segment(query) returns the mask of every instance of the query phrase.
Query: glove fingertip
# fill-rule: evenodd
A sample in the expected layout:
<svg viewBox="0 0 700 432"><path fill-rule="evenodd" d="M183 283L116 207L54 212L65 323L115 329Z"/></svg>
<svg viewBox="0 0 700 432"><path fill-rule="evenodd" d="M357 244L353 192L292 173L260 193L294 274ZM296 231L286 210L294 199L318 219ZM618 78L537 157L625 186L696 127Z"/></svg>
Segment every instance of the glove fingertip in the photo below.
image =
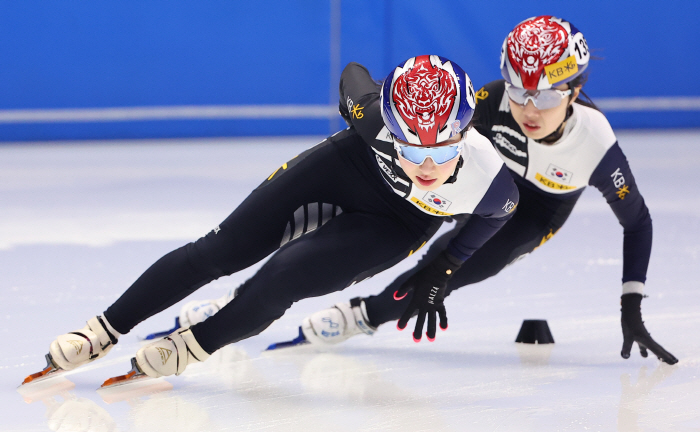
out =
<svg viewBox="0 0 700 432"><path fill-rule="evenodd" d="M398 323L397 321L397 326L396 326L399 331L403 331L405 329L406 325L405 324L402 328L399 321Z"/></svg>
<svg viewBox="0 0 700 432"><path fill-rule="evenodd" d="M626 352L621 352L621 354L622 358L627 359L629 359L630 355L630 353L629 352L625 353Z"/></svg>
<svg viewBox="0 0 700 432"><path fill-rule="evenodd" d="M671 355L671 358L661 359L661 360L670 365L674 365L674 364L678 363L678 359Z"/></svg>
<svg viewBox="0 0 700 432"><path fill-rule="evenodd" d="M412 335L414 342L419 343L421 340L421 338L417 338L413 335Z"/></svg>
<svg viewBox="0 0 700 432"><path fill-rule="evenodd" d="M448 325L447 322L443 328L442 324L439 325L439 326L442 331L446 331L448 329Z"/></svg>
<svg viewBox="0 0 700 432"><path fill-rule="evenodd" d="M429 342L433 342L435 341L435 337L432 337L431 339L430 334L429 336L427 332L426 335L427 339Z"/></svg>
<svg viewBox="0 0 700 432"><path fill-rule="evenodd" d="M396 301L401 300L406 297L407 293L405 293L401 296L399 296L399 292L398 290L394 292L393 297Z"/></svg>

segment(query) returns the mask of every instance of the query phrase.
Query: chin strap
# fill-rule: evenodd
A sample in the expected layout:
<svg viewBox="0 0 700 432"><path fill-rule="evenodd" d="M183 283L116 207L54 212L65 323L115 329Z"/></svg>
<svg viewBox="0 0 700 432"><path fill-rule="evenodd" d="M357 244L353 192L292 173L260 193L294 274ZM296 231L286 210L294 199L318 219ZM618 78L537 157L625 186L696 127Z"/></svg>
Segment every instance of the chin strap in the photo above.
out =
<svg viewBox="0 0 700 432"><path fill-rule="evenodd" d="M452 183L454 183L457 179L457 175L460 169L463 165L464 164L464 160L462 156L460 156L459 160L452 175L445 182L445 184Z"/></svg>
<svg viewBox="0 0 700 432"><path fill-rule="evenodd" d="M573 107L574 106L570 105L567 110L565 118L557 129L553 132L547 136L541 139L534 141L538 142L542 142L547 144L551 144L559 140L562 136L564 132L565 128L565 124L570 117L573 113Z"/></svg>

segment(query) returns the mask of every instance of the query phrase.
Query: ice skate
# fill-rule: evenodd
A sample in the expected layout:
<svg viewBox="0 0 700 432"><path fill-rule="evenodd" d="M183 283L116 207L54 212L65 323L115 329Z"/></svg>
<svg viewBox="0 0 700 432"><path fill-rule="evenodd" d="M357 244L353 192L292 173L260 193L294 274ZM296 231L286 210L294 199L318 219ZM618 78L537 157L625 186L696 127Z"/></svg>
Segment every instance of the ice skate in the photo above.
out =
<svg viewBox="0 0 700 432"><path fill-rule="evenodd" d="M45 368L38 372L31 374L25 378L20 387L22 387L30 383L36 384L49 378L59 375L66 370L62 369L55 364L50 354L46 354L45 357L47 364Z"/></svg>
<svg viewBox="0 0 700 432"><path fill-rule="evenodd" d="M104 382L101 388L124 384L147 377L156 378L173 375L179 375L183 373L188 364L202 362L211 355L202 349L189 329L181 329L163 338L151 343L138 350L135 357L131 359L132 369L127 374L111 378Z"/></svg>
<svg viewBox="0 0 700 432"><path fill-rule="evenodd" d="M86 326L80 330L59 336L50 345L49 352L46 356L47 366L41 371L27 376L21 385L43 380L62 372L71 370L105 356L118 341L120 335L109 323L104 317L97 316L87 321Z"/></svg>
<svg viewBox="0 0 700 432"><path fill-rule="evenodd" d="M217 312L232 300L237 294L238 288L229 291L223 296L218 299L195 301L189 302L182 306L180 313L175 319L175 326L169 330L152 333L143 338L143 340L154 340L168 335L181 328L188 328L193 325L202 322Z"/></svg>
<svg viewBox="0 0 700 432"><path fill-rule="evenodd" d="M346 340L353 336L360 334L372 335L377 329L369 323L364 301L360 297L352 299L349 303L339 303L332 307L315 313L303 319L297 338L290 341L271 344L266 350L273 350L306 344L329 345L336 344Z"/></svg>

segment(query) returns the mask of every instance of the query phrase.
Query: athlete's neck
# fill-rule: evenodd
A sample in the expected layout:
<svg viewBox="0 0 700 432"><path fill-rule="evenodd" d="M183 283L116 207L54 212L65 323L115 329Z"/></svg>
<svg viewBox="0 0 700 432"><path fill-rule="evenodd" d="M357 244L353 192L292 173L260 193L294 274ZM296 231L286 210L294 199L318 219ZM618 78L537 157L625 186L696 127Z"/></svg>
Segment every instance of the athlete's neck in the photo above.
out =
<svg viewBox="0 0 700 432"><path fill-rule="evenodd" d="M565 118L558 128L553 132L547 136L539 140L534 140L540 143L548 145L552 145L556 143L563 135L565 130L566 123L573 113L573 106L569 105Z"/></svg>

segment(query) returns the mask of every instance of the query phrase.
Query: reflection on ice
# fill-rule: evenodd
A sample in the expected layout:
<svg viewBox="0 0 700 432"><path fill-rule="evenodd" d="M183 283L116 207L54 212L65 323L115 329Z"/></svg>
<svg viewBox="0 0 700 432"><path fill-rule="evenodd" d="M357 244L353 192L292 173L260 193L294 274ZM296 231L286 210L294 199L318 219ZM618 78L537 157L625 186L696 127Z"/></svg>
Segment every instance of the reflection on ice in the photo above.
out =
<svg viewBox="0 0 700 432"><path fill-rule="evenodd" d="M523 365L547 365L549 361L552 352L556 344L533 344L515 343L520 360Z"/></svg>
<svg viewBox="0 0 700 432"><path fill-rule="evenodd" d="M189 402L179 396L166 393L160 393L144 398L130 401L131 409L129 417L134 426L130 430L141 432L164 431L180 432L199 431L207 431L213 429L207 410L198 404Z"/></svg>
<svg viewBox="0 0 700 432"><path fill-rule="evenodd" d="M632 385L630 374L626 373L621 375L620 379L622 390L619 406L618 415L618 431L623 432L634 432L643 430L639 426L639 413L648 409L647 404L649 395L655 387L670 377L678 368L661 362L654 370L651 375L647 376L647 367L643 366L639 369L636 382Z"/></svg>
<svg viewBox="0 0 700 432"><path fill-rule="evenodd" d="M27 403L42 402L46 407L45 417L50 430L57 432L114 432L118 430L116 423L107 411L88 398L77 397L71 390L75 388L75 384L63 376L57 376L37 383L33 383L20 387L18 391Z"/></svg>
<svg viewBox="0 0 700 432"><path fill-rule="evenodd" d="M80 398L70 393L64 396L64 401L60 403L53 399L51 404L47 404L47 417L49 429L56 432L113 432L119 430L115 422L108 412L91 400L86 398Z"/></svg>

